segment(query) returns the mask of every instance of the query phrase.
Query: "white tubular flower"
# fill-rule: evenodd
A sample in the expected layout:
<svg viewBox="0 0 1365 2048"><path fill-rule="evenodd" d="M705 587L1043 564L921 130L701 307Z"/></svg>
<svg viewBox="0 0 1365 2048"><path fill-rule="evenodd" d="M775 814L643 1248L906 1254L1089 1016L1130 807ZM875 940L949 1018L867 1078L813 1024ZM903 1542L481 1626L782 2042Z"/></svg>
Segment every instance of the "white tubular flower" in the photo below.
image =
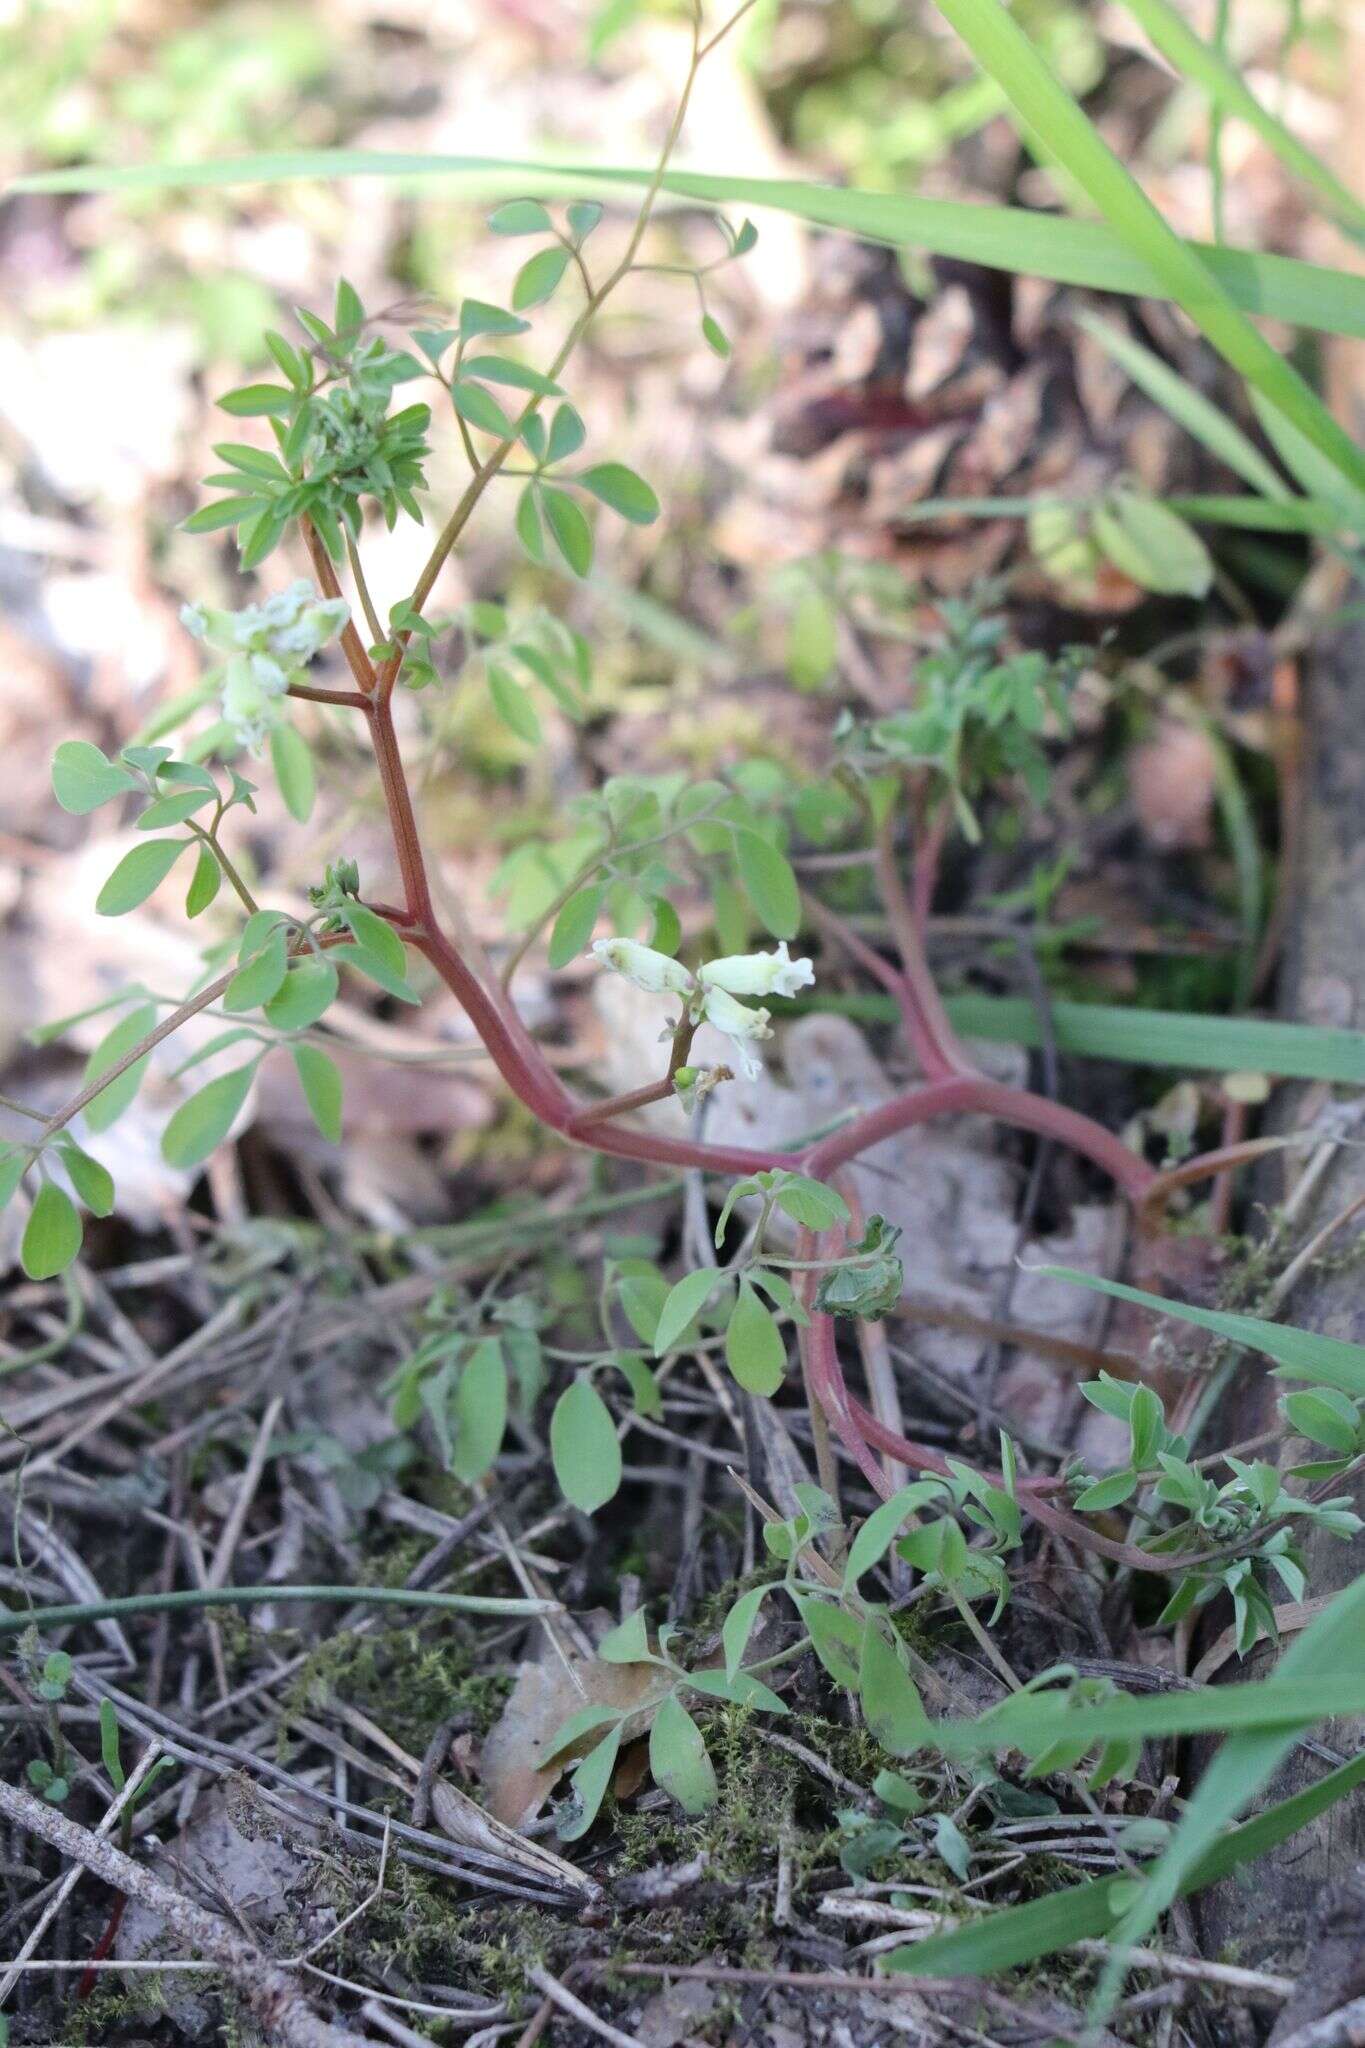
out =
<svg viewBox="0 0 1365 2048"><path fill-rule="evenodd" d="M637 942L622 938L596 940L591 950L602 965L623 976L634 985L649 993L671 993L683 996L693 996L695 987L692 975L671 957Z"/></svg>
<svg viewBox="0 0 1365 2048"><path fill-rule="evenodd" d="M700 1015L732 1041L740 1069L749 1078L755 1078L761 1071L761 1065L751 1053L749 1041L766 1039L772 1036L769 1012L764 1008L752 1009L739 1002L727 991L716 986L705 989Z"/></svg>
<svg viewBox="0 0 1365 2048"><path fill-rule="evenodd" d="M196 604L185 605L180 613L182 623L195 638L229 653L241 652L272 656L293 670L314 657L348 622L351 610L344 599L324 600L306 579L300 579L259 605L249 605L233 612L215 610Z"/></svg>
<svg viewBox="0 0 1365 2048"><path fill-rule="evenodd" d="M272 696L283 696L288 689L290 677L285 667L270 653L253 652L247 656L255 681L266 694Z"/></svg>
<svg viewBox="0 0 1365 2048"><path fill-rule="evenodd" d="M307 579L301 578L291 583L286 589L271 596L259 609L262 620L270 626L289 626L295 622L302 608L317 598L314 587Z"/></svg>
<svg viewBox="0 0 1365 2048"><path fill-rule="evenodd" d="M346 625L350 616L349 606L344 599L315 600L302 607L291 623L271 632L269 642L274 651L304 660L310 659Z"/></svg>
<svg viewBox="0 0 1365 2048"><path fill-rule="evenodd" d="M775 952L729 956L710 962L699 969L698 978L703 985L737 996L777 995L789 997L815 981L813 964L809 958L790 959L787 944L784 940Z"/></svg>
<svg viewBox="0 0 1365 2048"><path fill-rule="evenodd" d="M349 607L343 599L323 600L308 580L299 579L260 605L249 605L235 612L218 611L194 603L183 606L180 619L192 636L230 656L222 672L222 712L241 745L256 753L268 735L284 721L283 699L305 665L350 619Z"/></svg>
<svg viewBox="0 0 1365 2048"><path fill-rule="evenodd" d="M286 677L283 670L268 656L237 654L229 660L223 672L222 711L225 722L231 726L240 743L253 753L258 751L269 733L283 721Z"/></svg>

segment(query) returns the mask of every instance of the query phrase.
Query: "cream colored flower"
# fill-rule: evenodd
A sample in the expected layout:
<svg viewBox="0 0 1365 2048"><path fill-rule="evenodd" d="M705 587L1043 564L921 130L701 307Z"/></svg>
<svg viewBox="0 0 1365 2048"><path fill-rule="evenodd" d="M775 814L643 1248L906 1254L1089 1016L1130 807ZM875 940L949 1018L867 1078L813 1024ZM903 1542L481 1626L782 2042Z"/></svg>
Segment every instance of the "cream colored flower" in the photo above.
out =
<svg viewBox="0 0 1365 2048"><path fill-rule="evenodd" d="M222 709L224 719L232 728L241 745L253 752L258 750L269 733L283 721L287 678L279 665L268 656L239 653L231 657L223 670Z"/></svg>
<svg viewBox="0 0 1365 2048"><path fill-rule="evenodd" d="M809 958L790 959L787 943L783 941L776 951L724 957L704 965L699 971L698 978L705 986L719 989L735 996L755 996L768 995L793 996L803 987L813 984L815 977L813 965Z"/></svg>
<svg viewBox="0 0 1365 2048"><path fill-rule="evenodd" d="M699 1015L732 1041L740 1070L751 1079L761 1073L761 1063L755 1059L750 1049L750 1041L769 1039L772 1035L769 1013L765 1008L752 1009L736 1000L729 992L717 986L705 989Z"/></svg>
<svg viewBox="0 0 1365 2048"><path fill-rule="evenodd" d="M299 579L260 605L249 605L232 613L189 603L181 609L181 621L192 636L230 656L221 672L222 714L242 745L255 752L269 733L283 722L283 699L306 665L346 624L351 613L343 599L323 600L308 580Z"/></svg>

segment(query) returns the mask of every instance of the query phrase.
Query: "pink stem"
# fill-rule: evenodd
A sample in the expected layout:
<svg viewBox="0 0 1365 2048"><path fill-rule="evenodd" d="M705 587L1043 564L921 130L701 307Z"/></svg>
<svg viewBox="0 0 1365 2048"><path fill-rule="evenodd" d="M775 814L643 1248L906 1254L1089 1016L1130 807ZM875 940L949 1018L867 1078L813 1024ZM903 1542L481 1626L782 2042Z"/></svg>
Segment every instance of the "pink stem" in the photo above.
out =
<svg viewBox="0 0 1365 2048"><path fill-rule="evenodd" d="M512 1004L498 1000L484 987L443 932L435 928L428 897L426 922L421 930L401 932L432 965L465 1010L501 1075L521 1101L543 1122L556 1131L566 1131L579 1106L544 1057Z"/></svg>
<svg viewBox="0 0 1365 2048"><path fill-rule="evenodd" d="M797 1167L798 1159L790 1153L712 1144L657 1133L623 1129L595 1121L580 1129L572 1120L558 1127L569 1140L613 1156L718 1173L742 1175Z"/></svg>
<svg viewBox="0 0 1365 2048"><path fill-rule="evenodd" d="M804 1355L810 1384L835 1430L880 1498L891 1498L893 1486L871 1452L871 1445L918 1471L951 1477L951 1467L942 1455L887 1428L847 1391L837 1350L834 1321L830 1316L815 1314L803 1335ZM1188 1568L1197 1556L1154 1553L1107 1537L1080 1518L1046 1500L1045 1496L1064 1492L1067 1483L1061 1476L1019 1479L1014 1493L1021 1510L1052 1533L1131 1569L1167 1574ZM803 1232L801 1256L811 1256L812 1235ZM984 1476L994 1484L1004 1486L1003 1474L988 1471Z"/></svg>
<svg viewBox="0 0 1365 2048"><path fill-rule="evenodd" d="M910 1048L922 1072L930 1075L952 1071L940 1060L934 1039L924 1020L921 1009L905 977L843 920L807 892L804 901L816 925L836 939L855 960L877 979L896 1001Z"/></svg>
<svg viewBox="0 0 1365 2048"><path fill-rule="evenodd" d="M922 942L926 930L938 877L941 855L951 817L951 805L945 800L938 805L914 854L912 862L912 907L916 925Z"/></svg>
<svg viewBox="0 0 1365 2048"><path fill-rule="evenodd" d="M800 1158L801 1170L813 1178L824 1178L865 1151L900 1132L941 1115L981 1113L1068 1145L1100 1166L1133 1201L1140 1203L1157 1177L1154 1168L1095 1120L1024 1090L978 1075L960 1075L932 1081L895 1097L809 1148Z"/></svg>
<svg viewBox="0 0 1365 2048"><path fill-rule="evenodd" d="M403 883L405 908L384 910L407 941L422 953L460 1002L506 1083L545 1126L600 1153L657 1164L736 1174L792 1167L822 1179L897 1133L940 1115L980 1112L1069 1145L1104 1168L1138 1205L1158 1178L1145 1162L1095 1121L1057 1104L987 1078L972 1068L951 1030L924 957L917 917L905 897L884 836L881 863L891 870L903 966L899 976L850 933L839 933L897 995L914 1048L929 1079L796 1154L711 1144L617 1126L614 1117L636 1105L642 1090L608 1105L581 1105L561 1082L505 994L484 985L439 926L387 693L358 669L385 798ZM895 1433L851 1397L844 1382L831 1318L813 1311L803 1339L809 1389L879 1497L888 1497L892 1487L871 1449L874 1444L911 1469L944 1473L950 1469L940 1455ZM1063 1482L1035 1480L1019 1486L1020 1504L1055 1531L1133 1565L1146 1561L1147 1554L1109 1541L1060 1509L1042 1507L1038 1493L1059 1490ZM803 1296L809 1303L814 1275L803 1277ZM799 1241L809 1249L816 1239L805 1231Z"/></svg>

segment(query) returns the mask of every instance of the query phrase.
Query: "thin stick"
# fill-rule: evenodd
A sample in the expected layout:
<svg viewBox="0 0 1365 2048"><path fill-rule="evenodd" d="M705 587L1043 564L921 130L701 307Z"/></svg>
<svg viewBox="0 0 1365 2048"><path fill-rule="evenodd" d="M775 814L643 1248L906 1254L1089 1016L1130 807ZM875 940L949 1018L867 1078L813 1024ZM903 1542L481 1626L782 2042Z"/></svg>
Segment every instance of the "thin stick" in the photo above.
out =
<svg viewBox="0 0 1365 2048"><path fill-rule="evenodd" d="M216 1590L223 1587L266 1462L273 1433L283 1405L284 1395L277 1395L270 1403L262 1417L248 1460L207 1572L207 1584Z"/></svg>
<svg viewBox="0 0 1365 2048"><path fill-rule="evenodd" d="M24 1967L42 1939L53 1919L70 1896L83 1874L84 1865L77 1863L67 1872L0 1983L0 2006L4 2003ZM137 1793L162 1751L162 1744L154 1737L95 1829L96 1836L105 1837Z"/></svg>
<svg viewBox="0 0 1365 2048"><path fill-rule="evenodd" d="M624 2033L603 2020L569 1990L567 1986L540 1965L528 1969L527 1976L550 2002L591 2031L620 2048L643 2048L638 2037Z"/></svg>
<svg viewBox="0 0 1365 2048"><path fill-rule="evenodd" d="M265 2038L286 2048L357 2048L358 2037L318 2017L307 2005L293 1976L217 1915L190 1900L106 1840L19 1787L0 1781L0 1813L160 1916L187 1946L218 1965L258 2022Z"/></svg>
<svg viewBox="0 0 1365 2048"><path fill-rule="evenodd" d="M349 1913L305 1950L286 1959L283 1966L287 1968L302 1967L323 1949L338 1938L348 1927L365 1914L382 1896L385 1886L391 1839L391 1818L386 1816L381 1851L379 1869L374 1887Z"/></svg>
<svg viewBox="0 0 1365 2048"><path fill-rule="evenodd" d="M1281 2048L1354 2048L1365 2036L1365 1996L1354 1999L1325 2016L1299 2027L1282 2040Z"/></svg>
<svg viewBox="0 0 1365 2048"><path fill-rule="evenodd" d="M205 1576L205 1585L216 1590L224 1586L264 1469L275 1427L283 1406L284 1395L277 1395L269 1404L262 1417L248 1460ZM216 1623L210 1621L209 1626L215 1662L218 1668L220 1697L226 1697L230 1689L225 1681L221 1635Z"/></svg>

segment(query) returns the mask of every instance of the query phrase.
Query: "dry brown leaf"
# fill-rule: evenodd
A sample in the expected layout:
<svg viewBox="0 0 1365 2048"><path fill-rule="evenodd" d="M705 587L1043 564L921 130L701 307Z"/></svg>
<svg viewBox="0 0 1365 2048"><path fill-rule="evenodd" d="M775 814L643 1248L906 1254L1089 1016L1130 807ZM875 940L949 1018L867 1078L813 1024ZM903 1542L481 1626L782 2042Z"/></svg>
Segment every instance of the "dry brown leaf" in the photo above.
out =
<svg viewBox="0 0 1365 2048"><path fill-rule="evenodd" d="M594 1897L601 1895L599 1885L589 1876L542 1844L533 1842L506 1825L447 1780L438 1779L432 1784L431 1811L443 1832L462 1845L504 1857L531 1873Z"/></svg>
<svg viewBox="0 0 1365 2048"><path fill-rule="evenodd" d="M625 1713L624 1740L635 1740L647 1731L656 1708L673 1683L669 1673L652 1664L613 1664L566 1651L567 1665L548 1644L537 1661L523 1664L501 1717L486 1739L479 1765L491 1816L512 1829L524 1827L539 1813L557 1780L575 1759L577 1751L561 1755L548 1765L540 1762L564 1722L588 1706L602 1706ZM583 1747L591 1747L594 1737L587 1737Z"/></svg>
<svg viewBox="0 0 1365 2048"><path fill-rule="evenodd" d="M1201 850L1210 844L1212 812L1216 793L1217 767L1213 747L1206 733L1178 717L1162 717L1151 738L1133 750L1128 761L1128 784L1138 819L1148 841L1160 851Z"/></svg>

